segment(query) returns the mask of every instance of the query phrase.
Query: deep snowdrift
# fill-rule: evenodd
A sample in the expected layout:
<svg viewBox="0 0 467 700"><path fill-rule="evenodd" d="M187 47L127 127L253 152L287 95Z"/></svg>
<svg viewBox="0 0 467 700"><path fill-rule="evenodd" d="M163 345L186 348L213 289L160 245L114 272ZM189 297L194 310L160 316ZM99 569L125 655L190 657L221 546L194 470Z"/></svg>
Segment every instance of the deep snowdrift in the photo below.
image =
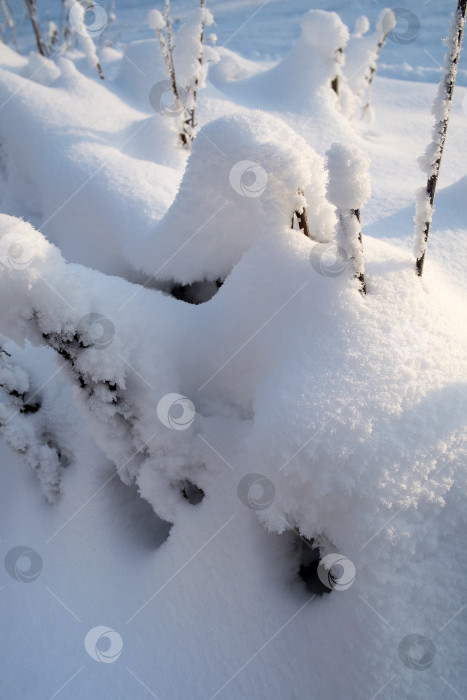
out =
<svg viewBox="0 0 467 700"><path fill-rule="evenodd" d="M20 58L2 45L0 79L3 212L0 218L0 332L5 335L0 377L14 403L1 409L2 433L29 464L2 445L3 592L9 599L1 614L11 636L0 641L7 697L157 697L166 699L327 697L448 698L467 689L462 661L465 557L466 363L465 293L456 275L466 257L461 201L467 138L459 91L444 166L445 179L424 278L416 279L410 247L412 186L421 182L415 161L429 132L432 89L390 81L374 82L376 125L348 121L329 82L337 61L327 64L308 15L296 48L276 67L252 65L226 50L198 104L202 128L186 165L174 121L152 110L148 92L162 76L154 39L103 52L104 83L77 52L59 62ZM373 198L362 213L367 296L360 295L351 264L334 243L336 216L328 201L325 153L336 140L371 153ZM302 545L298 533L320 545L320 556L337 553L350 563L351 585L315 598L299 578ZM211 280L212 298L197 307L171 296L172 285ZM95 663L107 649L89 648L90 630L110 626L115 664ZM37 552L29 586L13 548L24 545ZM291 226L293 213L305 203L315 243ZM323 16L323 24L343 43L349 33L336 16ZM423 635L425 646L409 649L413 634ZM321 66L321 79L314 75L307 55ZM41 403L35 414L20 413L35 400ZM301 94L298 67L310 78ZM54 505L41 501L41 487ZM366 235L368 218L375 236ZM332 182L328 196L337 202Z"/></svg>

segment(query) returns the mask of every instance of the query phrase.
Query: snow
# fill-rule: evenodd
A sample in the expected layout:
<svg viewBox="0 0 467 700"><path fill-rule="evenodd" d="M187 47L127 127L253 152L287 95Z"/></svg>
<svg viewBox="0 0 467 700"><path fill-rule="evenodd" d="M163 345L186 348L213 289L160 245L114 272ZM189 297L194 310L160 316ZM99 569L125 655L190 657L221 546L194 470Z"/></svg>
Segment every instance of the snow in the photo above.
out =
<svg viewBox="0 0 467 700"><path fill-rule="evenodd" d="M214 19L211 13L205 8L199 8L193 12L192 16L181 26L177 33L174 55L174 60L176 71L177 81L184 86L190 86L194 90L196 82L197 89L204 88L208 70L206 63L201 60L204 52L204 48L200 40L202 30L210 26L214 23ZM211 60L217 61L216 52L211 50L209 54Z"/></svg>
<svg viewBox="0 0 467 700"><path fill-rule="evenodd" d="M447 47L443 72L445 77L439 84L437 95L433 104L432 111L435 118L435 123L433 129L433 137L432 142L428 145L424 155L420 160L420 165L425 174L429 177L437 171L436 162L441 156L444 143L442 137L442 127L445 121L449 119L451 104L447 94L452 82L455 82L457 73L457 67L460 51L458 33L464 31L465 19L458 13L453 18L449 34L445 42Z"/></svg>
<svg viewBox="0 0 467 700"><path fill-rule="evenodd" d="M150 105L151 88L167 78L159 47L147 25L148 6L116 7L116 25L134 24L114 47L94 42L106 79L101 80L82 47L45 59L0 45L0 297L0 410L2 568L0 575L3 674L2 691L6 698L236 698L447 698L467 694L467 677L462 656L465 624L466 370L465 266L467 262L465 202L467 136L463 86L456 87L424 275L417 278L411 249L415 193L424 183L416 160L429 140L434 83L408 82L399 66L433 49L434 28L449 25L448 8L413 9L429 21L412 44L384 45L373 84L374 122L370 125L348 106L364 106L348 71L351 47L377 46L376 10L370 2L334 3L343 16L309 9L310 3L238 4L209 1L221 43L238 30L231 44L219 48L220 63L202 67L205 86L198 96L196 136L190 153L179 145L177 120ZM298 575L311 539L319 546L318 576L330 593L315 597ZM181 2L177 36L185 25L199 41L199 12ZM396 77L386 78L380 64L398 50ZM295 213L307 212L311 239L298 230ZM360 294L354 276L364 265L367 294ZM253 27L257 32L261 55L253 55ZM243 31L239 19L245 11L254 16ZM342 91L338 96L329 83L338 75ZM348 210L362 209L360 226ZM196 66L184 58L188 79Z"/></svg>
<svg viewBox="0 0 467 700"><path fill-rule="evenodd" d="M149 27L155 31L159 30L163 30L165 26L165 22L164 18L162 14L159 10L155 9L151 9L148 13L148 23Z"/></svg>
<svg viewBox="0 0 467 700"><path fill-rule="evenodd" d="M259 94L262 102L274 109L280 109L284 104L293 109L316 107L320 100L331 105L338 99L336 95L329 95L325 89L335 77L341 77L342 54L338 51L345 48L349 37L348 29L336 13L317 10L310 10L301 21L301 35L289 54L275 66L259 74L243 80L240 86L231 85L228 93L237 96L246 91L257 99Z"/></svg>
<svg viewBox="0 0 467 700"><path fill-rule="evenodd" d="M365 15L361 15L355 22L354 29L352 37L359 37L359 38L368 32L370 28L370 23L368 19Z"/></svg>
<svg viewBox="0 0 467 700"><path fill-rule="evenodd" d="M446 136L446 130L451 110L452 95L456 78L460 52L460 39L463 35L465 22L465 11L462 15L460 5L454 14L448 38L446 40L447 49L445 59L443 79L440 83L432 110L435 120L432 135L432 141L427 147L423 156L419 161L420 167L427 177L428 182L425 192L419 191L416 199L415 232L414 252L418 261L423 259L427 248L427 237L433 214L434 198ZM429 184L432 177L435 181Z"/></svg>
<svg viewBox="0 0 467 700"><path fill-rule="evenodd" d="M76 0L65 0L65 6L69 11L69 19L72 29L78 34L81 47L86 56L90 66L98 66L99 62L93 37L98 36L105 27L107 17L105 11L101 6L97 5L96 7L94 20L90 25L85 22L86 9Z"/></svg>
<svg viewBox="0 0 467 700"><path fill-rule="evenodd" d="M336 235L336 243L344 261L352 258L355 276L361 281L361 289L365 292L364 279L364 258L360 217L360 211L370 197L371 191L371 183L369 174L370 160L367 154L356 146L348 146L344 144L335 143L327 153L327 161L329 173L328 194L329 199L336 207L338 215L338 221Z"/></svg>
<svg viewBox="0 0 467 700"><path fill-rule="evenodd" d="M288 229L294 211L304 206L299 190L304 191L313 236L320 241L331 239L335 221L333 209L325 198L326 179L322 159L284 123L260 112L250 114L218 118L204 127L195 141L177 196L164 217L150 234L140 259L134 264L157 280L173 280L184 285L198 281L224 279L244 254L258 238Z"/></svg>
<svg viewBox="0 0 467 700"><path fill-rule="evenodd" d="M415 225L414 256L418 261L427 249L427 243L425 239L425 232L427 224L431 225L433 214L433 207L430 200L430 198L425 187L419 189L416 195L416 205L414 221Z"/></svg>
<svg viewBox="0 0 467 700"><path fill-rule="evenodd" d="M370 160L368 154L356 146L337 143L331 147L327 154L327 162L330 175L330 179L327 190L330 201L337 207L343 210L347 209L361 209L369 198L371 193L371 183L369 175Z"/></svg>

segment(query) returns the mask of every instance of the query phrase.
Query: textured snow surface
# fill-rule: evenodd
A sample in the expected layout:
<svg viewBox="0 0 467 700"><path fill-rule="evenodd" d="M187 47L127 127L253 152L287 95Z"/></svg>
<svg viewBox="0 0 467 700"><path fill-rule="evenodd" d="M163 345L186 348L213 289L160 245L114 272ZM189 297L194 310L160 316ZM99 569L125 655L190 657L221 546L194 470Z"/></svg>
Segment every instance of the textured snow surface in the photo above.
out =
<svg viewBox="0 0 467 700"><path fill-rule="evenodd" d="M190 155L179 147L177 120L152 107L151 87L167 78L153 31L147 28L147 5L133 8L147 34L134 25L135 41L110 48L95 42L106 79L102 81L79 49L53 60L20 55L0 44L0 348L0 455L0 600L2 673L0 696L8 698L156 698L160 700L376 698L447 699L466 695L465 646L467 329L465 310L467 135L464 88L456 89L423 279L415 277L412 248L415 192L424 184L416 159L429 142L435 86L375 76L372 99L376 121L370 126L344 99L358 92L338 47L369 46L363 60L369 65L378 34L376 9L368 2L340 3L350 30L363 13L353 35L335 13L310 12L299 1L265 7L244 3L254 18L243 30L234 4L207 2L222 30L239 31L209 70L196 107L200 126ZM320 544L320 556L338 554L349 584L316 597L300 579L301 535ZM341 255L342 240L335 208L361 210L367 296L359 294L352 262ZM294 28L297 44L275 56L284 27L271 31L279 9ZM270 60L255 60L253 26L270 48ZM306 207L312 241L298 229L297 216ZM440 39L450 13L433 8ZM329 81L337 75L344 90L337 96ZM183 3L177 32L189 18ZM416 41L433 49L423 30ZM243 56L233 49L242 36Z"/></svg>

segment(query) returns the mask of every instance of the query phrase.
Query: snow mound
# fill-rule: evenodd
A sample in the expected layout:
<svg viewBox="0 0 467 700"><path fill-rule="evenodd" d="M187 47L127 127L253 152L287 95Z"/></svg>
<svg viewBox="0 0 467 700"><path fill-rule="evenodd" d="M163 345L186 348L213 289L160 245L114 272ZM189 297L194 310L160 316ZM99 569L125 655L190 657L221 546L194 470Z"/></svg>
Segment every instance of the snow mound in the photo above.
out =
<svg viewBox="0 0 467 700"><path fill-rule="evenodd" d="M124 46L118 73L113 82L113 86L124 94L126 99L143 111L150 112L152 108L149 99L150 92L154 84L167 79L157 39L152 38L134 41Z"/></svg>
<svg viewBox="0 0 467 700"><path fill-rule="evenodd" d="M219 56L219 62L210 67L209 78L212 83L222 89L224 84L229 82L247 78L264 70L258 63L250 60L226 48L221 46L216 49Z"/></svg>
<svg viewBox="0 0 467 700"><path fill-rule="evenodd" d="M41 227L49 239L58 245L66 258L111 273L130 277L135 274L131 264L132 250L143 241L152 225L166 210L173 198L180 176L174 160L183 166L184 154L174 154L170 119L153 114L150 118L129 106L109 90L108 81L92 80L79 73L71 61L63 58L59 60L61 73L51 86L33 82L6 70L1 70L0 100L9 106L0 125L2 184L2 211L12 215L22 215ZM38 58L37 80L43 76L44 65L49 71L50 61ZM153 182L160 182L156 193Z"/></svg>
<svg viewBox="0 0 467 700"><path fill-rule="evenodd" d="M349 38L348 29L336 13L319 10L310 10L302 19L302 32L291 51L282 61L272 68L252 77L232 83L229 87L229 92L233 95L241 95L253 103L262 103L282 110L286 109L292 112L313 109L335 111L338 99L331 87L331 82L336 78L342 78L343 52Z"/></svg>
<svg viewBox="0 0 467 700"><path fill-rule="evenodd" d="M275 485L275 501L257 514L269 529L280 532L294 525L310 538L322 535L353 557L387 510L443 504L446 493L459 478L465 446L465 398L456 387L462 388L467 364L465 357L466 321L457 311L463 303L454 304L435 274L428 294L414 275L412 262L396 249L373 239L366 240L368 295L363 300L353 286L351 268L327 266L322 243L312 243L297 231L279 231L258 239L244 255L216 297L201 307L190 306L154 291L74 265L66 265L57 250L27 224L3 215L0 221L0 245L4 251L0 288L5 303L0 320L0 329L20 343L27 336L32 342L50 345L66 358L70 367L69 380L78 386L79 403L97 440L127 483L135 480L161 517L174 520L181 505L174 484L187 479L210 496L219 486L258 470ZM233 475L221 475L199 436L211 442L216 435L240 430L243 437L234 450L223 457L235 466ZM190 416L180 429L173 429L173 419L160 420L160 413L181 399ZM164 408L159 402L175 394L178 398Z"/></svg>
<svg viewBox="0 0 467 700"><path fill-rule="evenodd" d="M290 229L292 214L306 204L312 237L323 242L332 238L335 221L334 209L325 198L326 178L322 160L305 141L281 121L256 111L252 116L236 115L221 118L204 126L195 140L183 179L173 205L153 230L145 246L140 261L134 258L135 265L159 280L175 280L183 285L197 281L224 279L253 243L261 237Z"/></svg>
<svg viewBox="0 0 467 700"><path fill-rule="evenodd" d="M65 696L140 697L191 698L442 698L466 691L465 665L460 660L464 643L466 551L466 295L459 289L465 268L465 117L458 102L443 170L444 183L459 182L440 191L438 227L425 276L417 280L409 251L365 236L367 209L362 217L367 295L359 294L351 262L339 256L339 228L333 241L335 213L327 198L324 164L300 137L322 155L338 139L351 157L335 158L330 193L338 183L337 205L361 205L366 194L365 163L351 145L356 142L372 154L373 218L380 236L411 229L407 207L420 175L410 163L422 149L431 89L399 81L375 80L375 103L381 123L370 130L348 122L350 66L342 63L345 33L336 18L318 13L305 18L302 35L284 67L249 62L224 49L222 62L211 75L223 89L202 91L196 112L201 123L249 106L272 107L299 137L277 120L256 114L217 121L199 134L181 186L186 152L177 147L177 120L150 111L149 90L165 76L157 42L142 42L121 50L114 25L101 37L115 46L100 49L105 82L77 49L57 61L20 57L0 44L0 141L2 210L33 222L0 215L0 330L13 340L0 339L7 355L0 364L0 453L3 561L23 545L36 549L44 570L35 585L22 586L11 565L3 567L4 623L4 687L25 698ZM299 577L302 544L297 533L318 542L321 553L351 564L351 585L315 599ZM247 38L261 35L272 56L300 3L273 3L234 37L251 53ZM106 674L83 643L91 625L109 625L123 642L122 658ZM174 292L171 282L225 277L217 295L197 307L149 286L148 273L160 288ZM363 37L368 23L360 21L352 41L362 52L361 88L366 84L376 37ZM436 655L421 674L406 644L422 633ZM306 204L316 243L291 227L292 212ZM221 35L242 27L232 3L219 3ZM130 20L133 36L144 36L135 12L147 13L132 0L120 26ZM440 5L429 21L437 35L446 12ZM152 511L173 523L168 541L155 551L168 534ZM271 30L277 10L284 21L278 34ZM411 49L430 47L424 31ZM38 483L54 505L45 508ZM384 212L398 212L399 220L383 220ZM388 46L389 53L406 54L402 46ZM438 234L441 219L451 229Z"/></svg>
<svg viewBox="0 0 467 700"><path fill-rule="evenodd" d="M307 44L314 49L323 57L328 56L328 60L331 60L332 54L340 49L344 49L349 39L349 33L347 28L337 13L320 10L310 10L304 16L301 23L302 31L302 35L294 50L291 55L302 57L302 47Z"/></svg>

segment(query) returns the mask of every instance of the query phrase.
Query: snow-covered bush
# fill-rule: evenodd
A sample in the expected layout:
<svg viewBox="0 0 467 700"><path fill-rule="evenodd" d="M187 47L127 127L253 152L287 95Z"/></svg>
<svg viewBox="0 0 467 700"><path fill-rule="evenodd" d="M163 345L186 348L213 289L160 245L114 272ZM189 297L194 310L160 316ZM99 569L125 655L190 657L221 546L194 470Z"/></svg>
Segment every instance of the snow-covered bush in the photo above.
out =
<svg viewBox="0 0 467 700"><path fill-rule="evenodd" d="M2 217L0 248L3 253L0 287L4 283L6 307L2 316L10 336L20 343L25 339L51 347L65 360L70 380L77 387L79 403L91 421L93 433L127 484L153 468L160 450L166 453L167 434L148 434L156 405L163 397L183 390L171 357L162 346L158 366L162 373L155 382L145 380L147 358L137 357L141 343L136 325L150 312L155 333L163 335L171 347L178 344L187 310L175 308L176 301L113 278L107 278L86 268L66 265L57 250L29 225L9 217ZM251 117L238 116L216 120L196 139L181 187L172 207L148 240L141 261L141 269L151 271L155 282L187 284L224 279L258 241L290 234L291 214L307 206L311 230L315 239L330 240L335 222L334 210L325 197L326 180L322 159L279 120L258 113ZM170 520L183 489L173 486L188 481L198 486L199 459L190 469L187 464L193 434L189 431L170 448L168 462L164 462L157 498L159 514ZM138 296L138 314L126 317L134 296ZM151 485L151 503L156 499ZM214 139L219 148L211 148ZM204 167L209 158L210 168Z"/></svg>
<svg viewBox="0 0 467 700"><path fill-rule="evenodd" d="M269 529L278 532L297 526L307 538L326 538L353 560L358 557L359 571L371 577L374 560L356 552L355 544L372 536L376 518L387 518L387 508L407 508L430 502L442 503L460 463L454 458L464 434L458 421L462 404L451 391L436 398L441 410L455 411L451 431L435 438L438 413L429 409L430 397L442 388L448 375L451 384L462 380L465 364L461 327L453 338L451 316L442 297L436 306L416 284L409 267L403 273L399 264L372 281L374 292L363 306L344 274L329 280L315 272L308 259L315 245L286 226L256 240L237 264L220 291L209 303L194 307L159 292L64 261L58 250L24 222L3 215L0 219L0 242L13 232L28 246L28 265L0 269L0 293L5 302L0 313L0 330L15 340L49 345L64 359L77 403L90 423L88 427L124 482L135 483L160 516L173 522L182 508L192 507L183 495L187 480L211 498L222 492L222 504L236 502L237 484L243 476L259 471L276 486L274 502L256 514ZM430 333L430 353L425 356L424 372L414 374L412 362L391 330L409 319L428 334L435 314L437 333ZM404 260L404 255L374 240L366 251L371 261ZM225 439L224 458L237 465L232 474L208 447ZM420 432L409 416L421 413L424 430ZM235 450L227 448L229 439L236 435ZM383 543L387 556L393 547L389 540ZM440 361L446 357L448 336L450 363Z"/></svg>
<svg viewBox="0 0 467 700"><path fill-rule="evenodd" d="M168 78L173 99L175 103L171 110L173 114L180 115L179 137L184 146L190 147L194 137L197 124L195 116L197 97L200 90L205 87L209 63L219 61L218 53L210 46L206 44L205 27L212 25L214 21L212 14L205 6L205 0L201 0L199 7L180 28L175 37L172 22L170 0L166 0L164 14L154 8L148 14L149 27L154 30L158 39ZM155 84L155 93L151 100L156 110L165 113L161 103L163 92Z"/></svg>
<svg viewBox="0 0 467 700"><path fill-rule="evenodd" d="M346 48L344 72L348 85L356 98L343 105L343 110L351 119L357 111L361 110L361 116L371 124L374 120L374 113L371 104L371 89L377 66L377 61L389 33L394 27L396 19L393 11L387 8L381 11L378 19L375 33L367 36L370 26L368 19L364 16L360 17L356 22L354 31Z"/></svg>
<svg viewBox="0 0 467 700"><path fill-rule="evenodd" d="M262 100L272 107L287 104L292 111L304 111L313 110L313 115L324 110L331 114L337 110L349 119L362 110L368 121L371 117L370 92L378 57L388 34L395 22L394 13L387 9L381 12L375 33L368 36L369 23L366 17L360 17L352 35L337 13L320 10L309 10L301 20L301 34L289 54L273 68L239 81L227 81L225 76L233 72L231 55L224 50L221 55L221 62L216 76L226 83L232 94L261 95Z"/></svg>
<svg viewBox="0 0 467 700"><path fill-rule="evenodd" d="M321 101L335 106L339 101L332 84L339 93L343 85L342 65L344 58L344 50L349 38L348 29L336 13L319 10L309 10L301 20L301 34L291 51L281 62L266 72L252 78L248 82L252 91L259 87L265 92L270 91L271 97L294 108L307 108L315 106Z"/></svg>
<svg viewBox="0 0 467 700"><path fill-rule="evenodd" d="M104 76L97 53L93 38L96 34L86 25L85 18L86 10L79 0L65 0L65 5L69 11L69 17L70 25L77 34L81 46L90 66L95 66L102 81ZM103 17L97 16L98 33L102 32L105 27L107 17L105 12L99 5L99 9L103 11Z"/></svg>

